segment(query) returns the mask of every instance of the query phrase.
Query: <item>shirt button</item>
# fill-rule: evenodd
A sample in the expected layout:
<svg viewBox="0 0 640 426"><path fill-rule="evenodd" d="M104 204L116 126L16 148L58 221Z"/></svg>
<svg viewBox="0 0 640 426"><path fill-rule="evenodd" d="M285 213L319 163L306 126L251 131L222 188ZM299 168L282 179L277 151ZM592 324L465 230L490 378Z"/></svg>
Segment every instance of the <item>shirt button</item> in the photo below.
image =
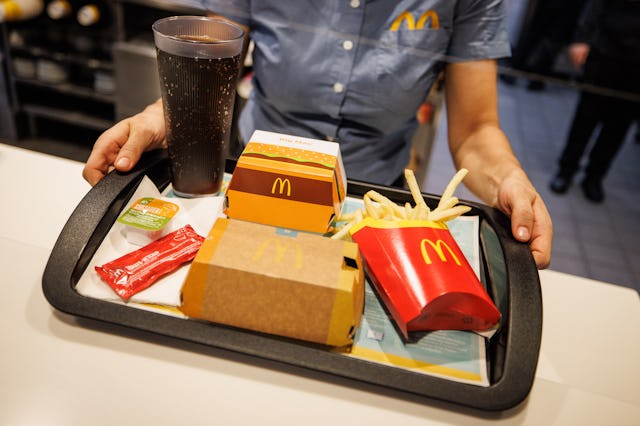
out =
<svg viewBox="0 0 640 426"><path fill-rule="evenodd" d="M342 46L344 49L348 51L352 49L353 47L353 42L350 40L345 40L344 42L343 40Z"/></svg>
<svg viewBox="0 0 640 426"><path fill-rule="evenodd" d="M360 0L351 0L350 2L350 6L353 8L358 8L360 5Z"/></svg>
<svg viewBox="0 0 640 426"><path fill-rule="evenodd" d="M334 142L335 141L333 137L328 135L326 136L326 140L330 142Z"/></svg>
<svg viewBox="0 0 640 426"><path fill-rule="evenodd" d="M343 92L344 88L343 84L337 82L333 85L333 89L335 93L339 93Z"/></svg>

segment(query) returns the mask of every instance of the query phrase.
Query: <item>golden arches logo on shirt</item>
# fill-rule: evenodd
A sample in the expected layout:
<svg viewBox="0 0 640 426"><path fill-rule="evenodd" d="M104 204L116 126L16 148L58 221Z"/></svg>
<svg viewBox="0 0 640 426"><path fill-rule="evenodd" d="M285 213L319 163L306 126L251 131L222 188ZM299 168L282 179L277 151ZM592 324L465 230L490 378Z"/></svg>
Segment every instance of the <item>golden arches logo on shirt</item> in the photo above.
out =
<svg viewBox="0 0 640 426"><path fill-rule="evenodd" d="M406 11L397 16L389 29L393 32L398 31L405 20L408 30L423 30L428 20L432 29L439 29L440 27L439 18L438 13L431 9L421 14L416 22L414 15L410 12Z"/></svg>
<svg viewBox="0 0 640 426"><path fill-rule="evenodd" d="M287 178L283 178L279 177L274 180L274 181L271 188L271 194L275 194L276 190L276 187L278 187L278 192L281 196L284 192L286 187L286 194L289 198L291 195L291 183L289 179Z"/></svg>
<svg viewBox="0 0 640 426"><path fill-rule="evenodd" d="M444 249L446 248L447 252L458 266L461 266L461 262L452 249L447 243L440 239L439 239L434 242L430 239L422 239L420 243L420 249L422 256L424 260L427 265L431 265L433 263L431 257L429 255L430 247L442 262L447 262L447 257L445 254Z"/></svg>
<svg viewBox="0 0 640 426"><path fill-rule="evenodd" d="M303 254L301 246L298 242L293 240L289 242L286 242L280 239L270 238L262 242L251 259L255 262L260 261L265 255L266 251L273 252L273 261L278 264L282 263L288 250L293 250L295 254L295 262L294 264L296 269L301 269L303 262ZM273 248L273 251L268 249Z"/></svg>

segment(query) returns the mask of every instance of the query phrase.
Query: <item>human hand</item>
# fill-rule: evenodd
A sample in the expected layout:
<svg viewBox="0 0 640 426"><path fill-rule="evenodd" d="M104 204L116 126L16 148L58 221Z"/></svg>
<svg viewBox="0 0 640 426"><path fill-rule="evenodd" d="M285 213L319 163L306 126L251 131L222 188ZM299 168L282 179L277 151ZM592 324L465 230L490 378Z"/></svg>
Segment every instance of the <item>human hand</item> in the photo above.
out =
<svg viewBox="0 0 640 426"><path fill-rule="evenodd" d="M92 151L84 167L82 174L85 180L93 186L99 182L103 177L113 169L125 172L131 170L140 158L144 151L165 146L165 127L161 101L157 101L138 114L121 121L101 134L96 141Z"/></svg>
<svg viewBox="0 0 640 426"><path fill-rule="evenodd" d="M574 67L579 68L583 66L590 52L590 46L585 43L572 43L569 47L568 52L570 60Z"/></svg>
<svg viewBox="0 0 640 426"><path fill-rule="evenodd" d="M517 175L513 175L504 179L498 187L498 208L511 217L511 232L517 240L523 242L528 242L532 254L538 269L544 269L550 265L553 230L552 221L543 200L526 177Z"/></svg>

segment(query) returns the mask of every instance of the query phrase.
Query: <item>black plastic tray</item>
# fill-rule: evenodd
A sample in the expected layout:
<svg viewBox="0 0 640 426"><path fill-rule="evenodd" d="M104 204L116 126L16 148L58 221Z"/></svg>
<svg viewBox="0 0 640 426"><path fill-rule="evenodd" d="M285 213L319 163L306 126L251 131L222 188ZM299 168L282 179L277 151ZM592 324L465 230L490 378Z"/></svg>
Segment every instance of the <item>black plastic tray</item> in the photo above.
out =
<svg viewBox="0 0 640 426"><path fill-rule="evenodd" d="M517 242L511 237L508 219L497 210L476 203L460 202L473 208L470 214L480 216L482 278L502 314L501 328L489 341L488 352L490 385L486 387L465 384L342 355L321 346L230 327L197 321L192 321L83 296L75 291L76 284L121 211L126 205L145 174L162 190L169 185L168 160L162 150L146 153L133 171L126 173L112 172L88 192L67 221L54 247L44 272L42 281L44 294L51 305L60 311L80 317L107 322L229 351L245 354L276 362L276 366L294 366L318 372L326 379L335 378L383 392L426 401L441 400L482 410L497 411L514 407L527 398L533 383L539 353L542 325L542 302L538 272L527 245ZM361 196L371 188L398 202L413 201L408 191L349 181L348 188L350 196ZM439 202L437 197L425 194L427 204L433 208ZM229 160L226 171L232 172L235 163Z"/></svg>

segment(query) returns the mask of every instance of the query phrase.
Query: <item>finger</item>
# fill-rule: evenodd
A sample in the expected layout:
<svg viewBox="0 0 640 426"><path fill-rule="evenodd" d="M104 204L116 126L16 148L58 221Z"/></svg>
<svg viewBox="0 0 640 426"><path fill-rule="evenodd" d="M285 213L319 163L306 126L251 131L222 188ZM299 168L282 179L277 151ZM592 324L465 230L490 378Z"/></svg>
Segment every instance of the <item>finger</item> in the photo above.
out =
<svg viewBox="0 0 640 426"><path fill-rule="evenodd" d="M117 170L125 172L133 168L140 158L143 152L148 148L151 143L149 133L139 127L132 124L130 130L129 136L125 143L121 147L114 162L114 165Z"/></svg>
<svg viewBox="0 0 640 426"><path fill-rule="evenodd" d="M92 168L88 168L85 164L82 174L83 178L92 186L94 186L105 176L107 172L100 169Z"/></svg>
<svg viewBox="0 0 640 426"><path fill-rule="evenodd" d="M152 111L146 111L136 116L129 122L128 131L129 133L126 142L122 145L114 163L117 170L125 172L133 168L145 151L156 148L163 147L164 141L164 123L162 114L157 114Z"/></svg>
<svg viewBox="0 0 640 426"><path fill-rule="evenodd" d="M511 201L509 211L511 218L511 230L513 235L518 241L527 242L531 239L534 220L533 199L530 197L514 197Z"/></svg>
<svg viewBox="0 0 640 426"><path fill-rule="evenodd" d="M102 133L98 138L95 143L91 153L85 164L82 174L85 179L93 186L99 181L108 173L116 158L120 149L121 140L126 141L128 133L128 125L125 123L119 123Z"/></svg>
<svg viewBox="0 0 640 426"><path fill-rule="evenodd" d="M530 248L538 269L545 269L550 265L552 248L553 232L553 227L551 218L542 200L538 197L533 205L535 215L535 219L532 231L532 237L529 244Z"/></svg>

